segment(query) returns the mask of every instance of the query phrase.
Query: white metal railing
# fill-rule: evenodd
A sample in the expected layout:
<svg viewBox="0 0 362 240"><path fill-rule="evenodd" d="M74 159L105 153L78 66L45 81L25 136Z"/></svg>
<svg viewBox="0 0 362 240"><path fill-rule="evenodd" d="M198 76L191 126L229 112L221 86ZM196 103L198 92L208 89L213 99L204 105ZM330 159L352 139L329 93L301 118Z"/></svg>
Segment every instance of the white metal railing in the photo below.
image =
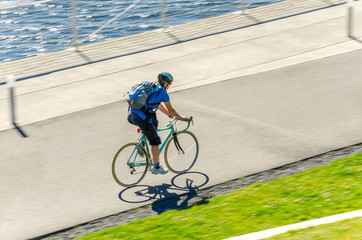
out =
<svg viewBox="0 0 362 240"><path fill-rule="evenodd" d="M85 42L93 36L95 36L108 25L117 20L122 18L123 15L137 5L141 0L135 0L132 4L127 7L121 12L110 20L102 24L97 30L90 34L82 38L84 39L78 42L78 44L74 44L72 45L76 46ZM159 28L165 30L167 27L166 18L176 17L180 17L182 15L194 13L201 11L199 10L188 11L187 13L174 14L166 15L168 5L167 7L165 0L159 0L159 5L160 11L159 9L160 23ZM221 5L225 6L230 5L234 5L238 3L240 4L240 9L244 10L250 7L255 0L251 0L247 1L243 0L232 0L228 2L223 2L212 0L208 2L210 2L214 4L218 4L218 6L212 6L208 9L216 8L220 6ZM118 29L114 29L114 30L118 30L119 28ZM76 0L71 0L74 1Z"/></svg>
<svg viewBox="0 0 362 240"><path fill-rule="evenodd" d="M185 1L177 7L171 0L156 0L152 1L140 0L134 0L129 2L105 1L84 1L70 0L66 1L56 0L45 0L35 2L31 0L19 0L10 2L0 2L0 41L4 40L7 36L14 45L22 46L26 42L31 40L35 43L30 45L35 50L32 52L24 46L24 51L20 50L18 57L3 61L9 61L41 54L47 52L63 50L73 45L76 48L83 44L105 40L112 38L128 35L132 27L134 33L151 30L160 29L166 29L168 25L173 25L201 19L199 15L203 14L207 17L220 15L224 13L217 14L215 9L222 7L228 7L235 11L239 10L243 11L252 7L254 3L260 2L260 0L201 0L196 2L204 3L202 9L194 9L195 1ZM139 9L146 9L152 17L142 17L142 13L138 13ZM128 27L124 22L133 17L136 19ZM140 28L135 31L136 25L149 25L148 29L144 29ZM17 11L9 17L5 15L13 10ZM99 8L100 4L104 6L112 6L112 9L108 8ZM91 13L86 9L97 9ZM20 29L14 29L14 26L20 26ZM117 35L116 32L123 32L125 33ZM24 23L24 26L18 23ZM7 54L2 52L3 56ZM46 42L48 44L40 44ZM109 37L110 34L114 36Z"/></svg>
<svg viewBox="0 0 362 240"><path fill-rule="evenodd" d="M84 40L78 43L80 44L84 42L92 36L96 35L98 33L110 24L118 19L127 12L131 9L142 0L136 0L136 1L126 8L125 9L110 20L105 23L95 31L87 36L86 36ZM77 0L71 0L74 2ZM77 43L75 43L75 46L77 46ZM162 1L164 0L160 0ZM76 27L75 25L74 27Z"/></svg>
<svg viewBox="0 0 362 240"><path fill-rule="evenodd" d="M200 19L194 16L203 14L206 17L218 15L212 13L215 9L219 9L223 7L244 13L248 9L257 6L262 1L258 0L211 0L197 1L204 4L204 8L196 9L192 8L195 1L184 1L184 6L175 7L173 2L165 0L145 1L147 0L135 0L127 4L126 2L119 2L117 8L110 10L99 10L91 14L85 9L98 8L99 4L106 5L112 4L117 1L84 1L79 6L76 0L60 1L62 0L46 0L34 2L31 0L19 0L10 2L0 2L0 13L15 9L33 8L37 9L37 14L33 11L29 15L19 12L6 20L8 24L0 25L0 41L4 39L8 34L15 33L10 36L15 41L24 42L30 39L39 39L40 43L49 40L49 45L53 44L51 51L63 50L72 45L76 48L82 44L86 44L97 41L123 36L128 34L109 36L110 31L114 33L124 31L129 33L129 28L134 26L126 26L122 23L128 19L137 15L131 14L138 10L134 8L139 4L139 9L146 8L155 17L146 19L141 16L140 19L135 19L135 25L149 25L149 30L161 29L165 30L168 26L195 20ZM352 36L353 8L353 4L354 0L345 0L348 2L347 25L347 35ZM22 58L40 54L41 51L50 52L46 49L42 49L42 47L32 46L33 48L37 49L37 53L22 53ZM21 30L12 28L12 26L20 22L29 22L28 26L24 25ZM56 6L49 8L43 7L55 4L58 2L64 5L61 9ZM135 33L143 31L139 28ZM68 16L63 13L68 11Z"/></svg>

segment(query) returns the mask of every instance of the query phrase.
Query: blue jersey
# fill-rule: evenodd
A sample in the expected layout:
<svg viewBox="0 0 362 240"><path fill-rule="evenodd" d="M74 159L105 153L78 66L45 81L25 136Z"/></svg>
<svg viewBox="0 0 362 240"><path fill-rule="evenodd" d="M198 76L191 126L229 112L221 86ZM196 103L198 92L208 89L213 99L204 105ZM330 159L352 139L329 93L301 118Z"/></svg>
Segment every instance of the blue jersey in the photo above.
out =
<svg viewBox="0 0 362 240"><path fill-rule="evenodd" d="M161 89L161 90L155 93L154 93L150 96L149 97L147 101L148 107L154 110L156 110L161 102L169 102L170 100L169 96L166 90L165 89ZM141 118L144 120L148 119L147 118L147 115L141 110L130 108L130 110L134 113L135 113ZM151 121L153 120L151 119L150 119Z"/></svg>

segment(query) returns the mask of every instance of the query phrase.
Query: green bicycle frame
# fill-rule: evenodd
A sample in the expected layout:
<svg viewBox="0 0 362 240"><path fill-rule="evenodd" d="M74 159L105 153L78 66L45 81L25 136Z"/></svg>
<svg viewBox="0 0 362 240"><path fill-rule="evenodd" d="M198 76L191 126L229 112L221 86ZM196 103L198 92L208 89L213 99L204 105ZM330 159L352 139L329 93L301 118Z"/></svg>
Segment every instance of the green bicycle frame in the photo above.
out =
<svg viewBox="0 0 362 240"><path fill-rule="evenodd" d="M170 130L170 131L160 148L159 152L161 153L162 151L165 147L167 143L173 134L176 133L174 125L170 122L165 128L157 129L157 132L165 131ZM146 137L142 132L142 134L138 140L137 143L138 141L139 146L143 145L144 146L149 158L151 158L150 154L150 150L147 141ZM128 164L130 162L132 157L135 152L139 150L139 147L135 148L130 157L128 160ZM188 125L181 131L184 131L188 129L190 125L191 122L188 122ZM137 163L139 164L135 164L135 166L142 166L146 164L144 163ZM135 154L135 156L133 162L135 163L136 158L138 154Z"/></svg>

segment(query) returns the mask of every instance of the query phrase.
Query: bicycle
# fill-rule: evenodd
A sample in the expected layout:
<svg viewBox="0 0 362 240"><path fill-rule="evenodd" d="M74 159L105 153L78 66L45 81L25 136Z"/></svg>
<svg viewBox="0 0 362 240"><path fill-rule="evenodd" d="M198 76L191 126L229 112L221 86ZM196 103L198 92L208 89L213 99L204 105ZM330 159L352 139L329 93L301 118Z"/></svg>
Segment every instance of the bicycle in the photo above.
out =
<svg viewBox="0 0 362 240"><path fill-rule="evenodd" d="M112 174L115 181L120 185L124 187L131 187L135 186L142 181L146 174L148 169L151 172L153 164L148 144L145 136L142 132L137 141L126 144L119 149L113 158L112 167ZM160 148L160 156L163 149L165 149L164 154L164 158L167 168L172 172L176 174L184 173L190 170L194 165L197 159L199 151L199 145L196 136L191 132L187 130L193 122L192 117L183 130L177 132L176 122L182 120L172 117L168 125L164 128L156 130L159 132L164 131L170 131ZM139 127L136 132L140 133Z"/></svg>

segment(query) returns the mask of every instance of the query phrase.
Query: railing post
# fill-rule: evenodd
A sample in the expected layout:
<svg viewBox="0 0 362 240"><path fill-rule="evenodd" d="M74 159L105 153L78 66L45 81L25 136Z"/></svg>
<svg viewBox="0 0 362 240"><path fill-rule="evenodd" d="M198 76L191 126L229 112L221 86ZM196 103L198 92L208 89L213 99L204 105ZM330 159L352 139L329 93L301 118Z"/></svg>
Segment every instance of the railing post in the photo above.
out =
<svg viewBox="0 0 362 240"><path fill-rule="evenodd" d="M25 139L27 136L17 124L16 121L15 100L15 96L14 91L16 79L15 78L13 75L11 75L7 77L7 82L9 90L10 103L11 115L11 120L12 124Z"/></svg>
<svg viewBox="0 0 362 240"><path fill-rule="evenodd" d="M166 26L165 19L165 0L160 0L160 8L161 24L161 29L164 30L165 30Z"/></svg>
<svg viewBox="0 0 362 240"><path fill-rule="evenodd" d="M7 77L7 82L9 90L10 104L11 122L14 123L16 118L15 117L15 108L14 91L15 81L16 81L15 77L12 75L11 75Z"/></svg>
<svg viewBox="0 0 362 240"><path fill-rule="evenodd" d="M239 8L241 13L244 13L246 9L245 4L245 0L240 0L240 7Z"/></svg>
<svg viewBox="0 0 362 240"><path fill-rule="evenodd" d="M72 10L72 30L73 42L73 46L77 49L79 47L78 38L78 31L77 14L77 4L76 0L71 0Z"/></svg>
<svg viewBox="0 0 362 240"><path fill-rule="evenodd" d="M355 0L348 0L347 5L347 33L348 37L352 37L352 33L353 27L352 29L353 21L353 1Z"/></svg>

